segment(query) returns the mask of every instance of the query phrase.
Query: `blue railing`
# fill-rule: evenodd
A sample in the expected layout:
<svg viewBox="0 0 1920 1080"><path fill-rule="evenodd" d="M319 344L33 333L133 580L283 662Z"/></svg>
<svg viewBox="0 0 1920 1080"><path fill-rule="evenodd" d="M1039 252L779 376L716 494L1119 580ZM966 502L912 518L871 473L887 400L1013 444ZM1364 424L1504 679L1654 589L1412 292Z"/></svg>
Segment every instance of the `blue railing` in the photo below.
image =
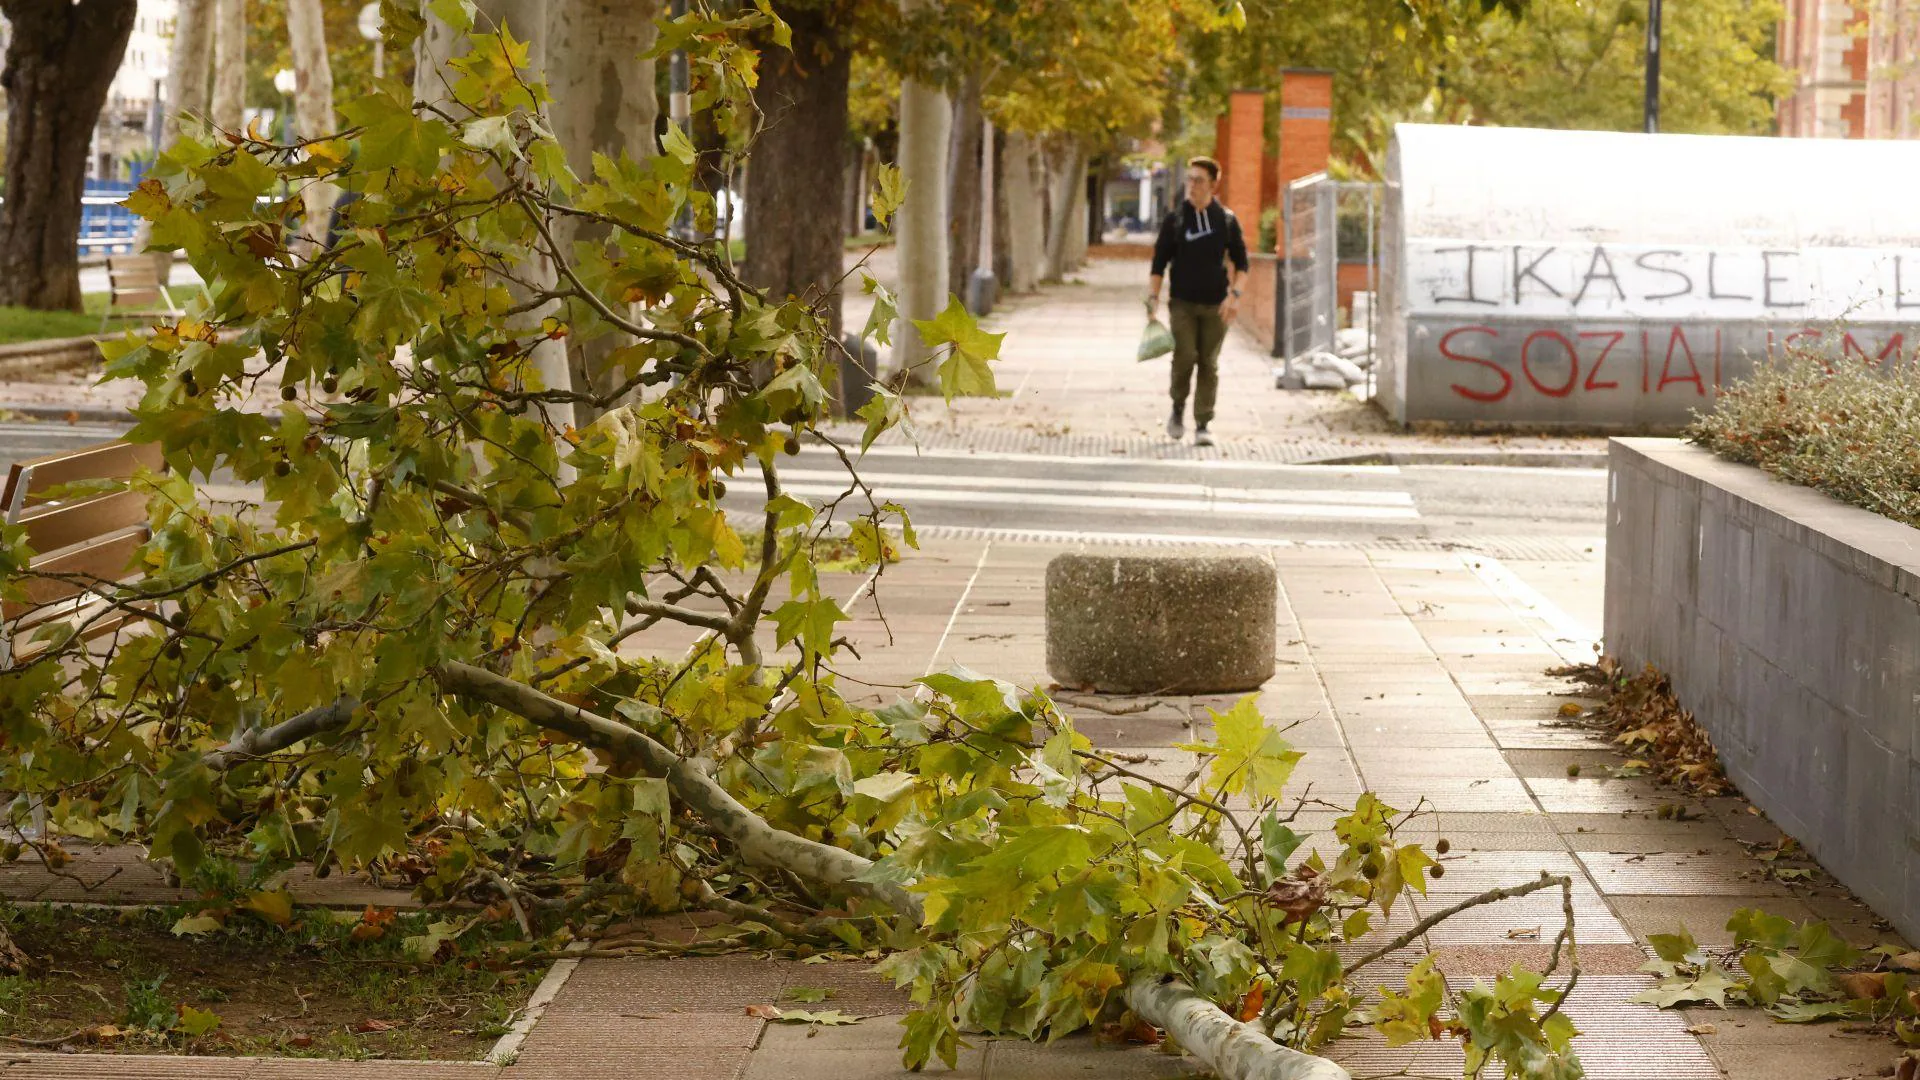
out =
<svg viewBox="0 0 1920 1080"><path fill-rule="evenodd" d="M85 180L78 243L82 254L127 254L132 252L137 219L129 210L117 204L126 198L138 181Z"/></svg>

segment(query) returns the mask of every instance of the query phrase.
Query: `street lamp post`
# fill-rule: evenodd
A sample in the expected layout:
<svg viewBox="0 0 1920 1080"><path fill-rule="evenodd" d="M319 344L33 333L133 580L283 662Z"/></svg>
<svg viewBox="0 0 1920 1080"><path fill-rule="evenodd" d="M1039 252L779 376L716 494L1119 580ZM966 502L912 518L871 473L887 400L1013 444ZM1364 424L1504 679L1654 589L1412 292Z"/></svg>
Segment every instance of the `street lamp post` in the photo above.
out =
<svg viewBox="0 0 1920 1080"><path fill-rule="evenodd" d="M670 56L670 119L688 139L692 138L690 119L690 75L688 58L684 48L676 48ZM675 225L675 233L684 239L691 239L693 231L693 221L690 202L682 211ZM671 0L670 15L673 20L679 20L687 14L688 7L687 0Z"/></svg>
<svg viewBox="0 0 1920 1080"><path fill-rule="evenodd" d="M1659 97L1662 11L1661 0L1648 0L1649 5L1646 47L1646 75L1644 117L1644 130L1648 133L1657 133L1659 126Z"/></svg>
<svg viewBox="0 0 1920 1080"><path fill-rule="evenodd" d="M284 142L291 143L294 137L292 117L293 108L292 97L297 87L297 75L290 69L281 69L273 76L273 84L276 90L281 96L283 106L280 126Z"/></svg>
<svg viewBox="0 0 1920 1080"><path fill-rule="evenodd" d="M373 54L372 63L373 77L378 80L384 77L384 45L380 7L379 2L371 2L364 5L358 16L357 27L362 37L373 43Z"/></svg>

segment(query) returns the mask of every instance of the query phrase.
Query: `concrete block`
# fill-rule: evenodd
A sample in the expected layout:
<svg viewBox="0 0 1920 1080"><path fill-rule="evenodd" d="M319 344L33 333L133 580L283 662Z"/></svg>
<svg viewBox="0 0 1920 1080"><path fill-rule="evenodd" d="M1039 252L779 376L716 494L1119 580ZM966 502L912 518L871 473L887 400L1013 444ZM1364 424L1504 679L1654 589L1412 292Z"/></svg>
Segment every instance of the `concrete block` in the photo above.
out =
<svg viewBox="0 0 1920 1080"><path fill-rule="evenodd" d="M1254 691L1274 675L1277 583L1271 562L1252 556L1110 556L1065 554L1048 563L1046 581L1047 668L1055 680L1066 686L1115 693L1198 693Z"/></svg>
<svg viewBox="0 0 1920 1080"><path fill-rule="evenodd" d="M1605 635L1611 652L1630 664L1651 663L1670 674L1677 695L1710 733L1731 777L1775 822L1912 939L1920 922L1920 666L1920 532L1687 446L1660 440L1627 439L1611 447Z"/></svg>

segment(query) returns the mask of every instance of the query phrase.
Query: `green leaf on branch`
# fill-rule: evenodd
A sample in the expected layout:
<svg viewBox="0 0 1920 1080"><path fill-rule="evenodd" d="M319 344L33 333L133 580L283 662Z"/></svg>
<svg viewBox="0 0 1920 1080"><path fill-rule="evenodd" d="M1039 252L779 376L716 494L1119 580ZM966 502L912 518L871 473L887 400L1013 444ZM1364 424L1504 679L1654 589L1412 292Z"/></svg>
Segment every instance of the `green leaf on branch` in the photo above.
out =
<svg viewBox="0 0 1920 1080"><path fill-rule="evenodd" d="M815 655L830 652L835 626L849 617L833 598L820 598L812 600L795 599L784 604L772 613L776 628L776 641L780 644L797 641L808 651Z"/></svg>
<svg viewBox="0 0 1920 1080"><path fill-rule="evenodd" d="M1288 744L1277 729L1270 726L1258 710L1257 695L1248 695L1225 713L1210 710L1214 729L1213 742L1182 744L1181 748L1213 755L1206 785L1232 795L1248 792L1258 799L1277 799L1282 795L1295 767L1303 756Z"/></svg>
<svg viewBox="0 0 1920 1080"><path fill-rule="evenodd" d="M871 208L877 222L882 229L888 228L894 215L905 202L908 184L899 168L893 164L881 163L875 167L872 193L870 198Z"/></svg>
<svg viewBox="0 0 1920 1080"><path fill-rule="evenodd" d="M890 347L892 343L892 328L898 317L896 294L882 285L870 274L863 273L863 292L873 298L867 321L862 332L862 338L873 341L881 347Z"/></svg>
<svg viewBox="0 0 1920 1080"><path fill-rule="evenodd" d="M668 120L661 142L662 149L668 156L684 165L691 165L696 159L697 151L684 131L674 121Z"/></svg>
<svg viewBox="0 0 1920 1080"><path fill-rule="evenodd" d="M462 34L469 32L473 27L477 10L476 4L471 0L431 0L427 8L434 17L447 24L455 33Z"/></svg>
<svg viewBox="0 0 1920 1080"><path fill-rule="evenodd" d="M930 349L948 346L948 353L939 361L938 370L942 391L947 398L966 396L991 396L997 392L989 362L997 358L1005 334L990 334L979 329L977 321L958 298L950 295L948 307L932 320L913 320L924 344Z"/></svg>

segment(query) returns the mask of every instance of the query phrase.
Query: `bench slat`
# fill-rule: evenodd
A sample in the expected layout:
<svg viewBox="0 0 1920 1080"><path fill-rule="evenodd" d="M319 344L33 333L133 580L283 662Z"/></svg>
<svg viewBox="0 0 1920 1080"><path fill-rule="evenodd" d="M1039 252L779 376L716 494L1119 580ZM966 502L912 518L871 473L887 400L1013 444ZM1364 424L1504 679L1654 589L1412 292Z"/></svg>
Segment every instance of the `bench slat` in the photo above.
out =
<svg viewBox="0 0 1920 1080"><path fill-rule="evenodd" d="M165 464L159 445L150 443L113 442L14 464L10 469L0 504L13 520L18 520L18 509L44 502L44 493L56 487L86 479L130 479L140 467L159 471ZM24 483L24 499L20 494Z"/></svg>
<svg viewBox="0 0 1920 1080"><path fill-rule="evenodd" d="M147 538L146 528L137 527L44 561L36 561L34 571L87 575L107 581L118 581L126 576L134 554ZM22 583L27 600L0 604L0 618L11 621L42 606L71 597L85 590L73 582L31 576Z"/></svg>
<svg viewBox="0 0 1920 1080"><path fill-rule="evenodd" d="M20 522L26 526L29 546L36 553L47 554L143 523L148 519L144 493L130 490L103 495L73 503L57 504L24 516Z"/></svg>

